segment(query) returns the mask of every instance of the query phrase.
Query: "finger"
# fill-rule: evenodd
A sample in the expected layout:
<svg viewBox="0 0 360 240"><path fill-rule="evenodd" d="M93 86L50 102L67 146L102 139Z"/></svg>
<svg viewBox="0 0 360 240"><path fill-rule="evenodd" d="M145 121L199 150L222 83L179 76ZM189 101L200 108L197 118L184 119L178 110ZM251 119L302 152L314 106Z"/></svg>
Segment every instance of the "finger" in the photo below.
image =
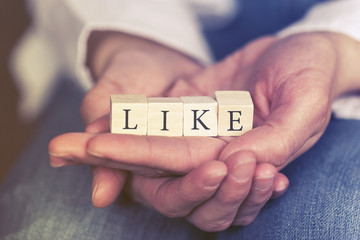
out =
<svg viewBox="0 0 360 240"><path fill-rule="evenodd" d="M170 171L177 174L183 174L207 161L217 159L220 152L226 143L216 138L202 137L168 137L146 136L111 134L101 134L91 139L88 144L88 152L92 155L104 159L111 159L113 162L137 166L142 166L154 169Z"/></svg>
<svg viewBox="0 0 360 240"><path fill-rule="evenodd" d="M99 208L103 208L108 206L114 202L119 195L124 185L126 177L126 172L124 171L107 168L101 167L93 167L93 176L92 197L92 201L94 206Z"/></svg>
<svg viewBox="0 0 360 240"><path fill-rule="evenodd" d="M139 166L135 164L126 164L119 162L111 161L110 159L98 157L88 154L87 150L87 146L90 139L94 137L94 134L84 133L68 133L56 137L49 143L49 147L50 163L53 167L62 167L70 165L74 165L85 164L96 166L101 166L115 169L126 170L131 171L135 173L147 176L154 176L152 177L170 175L174 174L173 172L164 170L164 171L150 167L144 166Z"/></svg>
<svg viewBox="0 0 360 240"><path fill-rule="evenodd" d="M177 80L176 80L172 87L167 91L166 96L171 97L191 96L203 95L201 91L191 84L188 80L182 78Z"/></svg>
<svg viewBox="0 0 360 240"><path fill-rule="evenodd" d="M199 74L196 75L188 80L188 85L190 86L202 95L213 96L216 90L226 90L231 88L232 81L239 68L240 63L242 55L242 51L238 51L225 59L214 65L209 67Z"/></svg>
<svg viewBox="0 0 360 240"><path fill-rule="evenodd" d="M274 184L273 194L272 194L271 198L274 199L278 198L283 195L286 191L289 185L289 181L287 177L283 174L281 173L277 173L275 177Z"/></svg>
<svg viewBox="0 0 360 240"><path fill-rule="evenodd" d="M220 231L228 228L232 223L238 209L241 204L247 196L250 190L252 179L256 165L255 155L252 152L238 152L232 155L225 161L229 169L229 173L214 196L209 200L197 208L188 218L188 220L201 229L207 231Z"/></svg>
<svg viewBox="0 0 360 240"><path fill-rule="evenodd" d="M95 134L83 133L68 133L57 136L50 141L48 146L50 157L50 163L54 162L56 164L59 159L71 161L75 161L75 163L77 159L84 159L88 157L92 157L87 152L87 143Z"/></svg>
<svg viewBox="0 0 360 240"><path fill-rule="evenodd" d="M242 89L247 89L247 86L245 86L245 81L234 81L235 78L239 78L238 73L243 77L249 72L248 69L251 64L272 44L274 43L275 39L274 37L265 37L252 42L243 48L237 51L230 55L220 62L209 67L204 71L199 73L188 79L188 86L191 86L191 89L194 89L202 95L206 95L213 96L215 91L219 90ZM183 88L185 87L181 86Z"/></svg>
<svg viewBox="0 0 360 240"><path fill-rule="evenodd" d="M96 86L89 91L85 96L82 102L81 107L81 114L83 118L85 125L87 125L91 122L110 112L110 95L115 93L116 89L114 85L112 90L110 85L105 82L98 82Z"/></svg>
<svg viewBox="0 0 360 240"><path fill-rule="evenodd" d="M108 113L100 118L95 120L87 125L85 131L87 133L94 133L92 134L101 133L110 132L110 128L109 124L110 118Z"/></svg>
<svg viewBox="0 0 360 240"><path fill-rule="evenodd" d="M151 206L164 215L171 217L182 217L188 214L198 205L209 198L214 194L227 173L227 168L225 164L219 161L210 161L202 165L191 171L186 175L182 177L170 178L150 178L139 176L134 176L132 184L133 188L133 194L137 200Z"/></svg>
<svg viewBox="0 0 360 240"><path fill-rule="evenodd" d="M233 225L237 226L240 225L245 226L250 224L256 217L265 204L270 198L273 192L274 186L274 179L277 172L276 168L272 165L264 163L266 164L259 164L255 172L253 181L250 193L245 200L241 205L238 211L234 220Z"/></svg>
<svg viewBox="0 0 360 240"><path fill-rule="evenodd" d="M88 142L96 135L88 133L67 133L56 137L50 141L49 146L50 163L52 166L59 167L76 164L84 164L97 166L101 166L118 169L123 169L121 164L112 162L107 159L101 158L88 154L87 149Z"/></svg>
<svg viewBox="0 0 360 240"><path fill-rule="evenodd" d="M68 160L83 164L95 165L131 171L138 174L149 176L167 176L175 174L184 174L203 163L217 158L225 143L215 138L197 137L187 138L181 137L177 138L111 134L103 134L97 135L86 133L67 133L54 138L49 145L50 159L51 163L59 159Z"/></svg>
<svg viewBox="0 0 360 240"><path fill-rule="evenodd" d="M78 159L86 159L87 157L92 158L87 152L86 146L89 139L90 139L95 135L84 133L68 133L56 137L49 142L48 148L51 166L56 167L60 167L77 164L81 164L81 161L78 161Z"/></svg>

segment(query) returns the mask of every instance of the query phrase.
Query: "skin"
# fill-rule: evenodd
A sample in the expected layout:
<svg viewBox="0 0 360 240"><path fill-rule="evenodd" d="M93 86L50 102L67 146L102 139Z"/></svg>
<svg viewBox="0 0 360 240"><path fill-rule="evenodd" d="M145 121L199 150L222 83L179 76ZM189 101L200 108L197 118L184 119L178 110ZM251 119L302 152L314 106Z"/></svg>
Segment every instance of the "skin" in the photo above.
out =
<svg viewBox="0 0 360 240"><path fill-rule="evenodd" d="M341 94L360 89L360 71L356 64L360 59L360 48L358 43L343 35L325 32L316 32L291 36L284 38L266 37L255 40L232 55L215 65L205 69L190 59L172 50L141 39L126 45L129 36L121 36L110 41L102 41L90 64L98 81L95 87L85 97L82 110L88 133L68 133L53 139L49 145L50 158L52 166L63 166L75 163L97 166L94 171L93 204L101 208L114 201L124 185L126 174L132 173L128 182L129 190L135 199L170 217L185 217L193 224L206 231L220 231L232 225L246 225L251 223L271 196L277 197L284 193L288 185L288 179L277 171L306 151L321 137L330 119L332 101ZM175 138L108 134L108 95L114 93L143 93L152 96L213 95L214 90L245 89L250 91L255 105L254 129L239 137L206 138L200 137L195 138L187 137ZM144 84L142 79L146 79L153 84ZM156 54L151 54L155 44Z"/></svg>

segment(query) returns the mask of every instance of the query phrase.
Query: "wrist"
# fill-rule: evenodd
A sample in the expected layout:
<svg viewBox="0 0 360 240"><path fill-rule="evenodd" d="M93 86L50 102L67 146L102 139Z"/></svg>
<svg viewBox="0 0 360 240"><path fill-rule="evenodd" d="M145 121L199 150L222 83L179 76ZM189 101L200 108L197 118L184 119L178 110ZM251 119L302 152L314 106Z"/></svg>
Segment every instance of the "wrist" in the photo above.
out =
<svg viewBox="0 0 360 240"><path fill-rule="evenodd" d="M327 69L320 69L321 73L328 75L331 82L331 87L330 92L332 100L333 99L348 92L355 91L360 89L360 68L357 66L360 61L360 43L357 41L343 34L332 32L311 32L307 33L303 33L291 35L285 38L291 41L296 41L295 46L307 46L312 52L313 58L307 61L315 62L320 61L321 65L326 66Z"/></svg>
<svg viewBox="0 0 360 240"><path fill-rule="evenodd" d="M360 58L360 43L357 41L343 34L330 32L325 32L321 34L323 34L326 38L330 40L336 52L337 62L337 66L334 75L334 86L333 97L335 98L346 93L359 90L360 88L360 70L359 66Z"/></svg>

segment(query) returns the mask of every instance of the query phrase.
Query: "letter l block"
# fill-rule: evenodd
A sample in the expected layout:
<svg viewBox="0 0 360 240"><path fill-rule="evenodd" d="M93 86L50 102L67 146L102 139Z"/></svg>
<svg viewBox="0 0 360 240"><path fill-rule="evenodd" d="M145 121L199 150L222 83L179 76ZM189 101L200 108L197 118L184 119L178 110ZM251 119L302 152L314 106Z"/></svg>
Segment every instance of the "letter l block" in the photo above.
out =
<svg viewBox="0 0 360 240"><path fill-rule="evenodd" d="M111 133L127 134L142 135L146 135L147 131L147 99L145 95L111 95L110 123L110 127Z"/></svg>

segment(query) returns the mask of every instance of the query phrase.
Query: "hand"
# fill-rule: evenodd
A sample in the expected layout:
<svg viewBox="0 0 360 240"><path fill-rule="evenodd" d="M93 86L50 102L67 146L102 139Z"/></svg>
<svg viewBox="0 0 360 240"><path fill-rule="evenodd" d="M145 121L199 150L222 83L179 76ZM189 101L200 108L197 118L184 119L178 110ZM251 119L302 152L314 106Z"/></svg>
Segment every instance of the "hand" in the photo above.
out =
<svg viewBox="0 0 360 240"><path fill-rule="evenodd" d="M81 107L81 111L85 125L104 115L109 113L109 96L112 94L133 94L140 93L149 96L163 96L164 93L176 79L192 74L200 70L201 66L189 58L173 50L147 40L120 33L104 32L95 32L90 36L88 53L88 64L93 76L96 81L95 86L86 94ZM103 207L109 205L119 194L125 181L126 172L102 167L94 167L93 176L93 204L98 207ZM53 162L54 166L59 166L69 164L69 162L58 160L57 162ZM104 130L89 127L85 130L88 132L100 132Z"/></svg>
<svg viewBox="0 0 360 240"><path fill-rule="evenodd" d="M192 78L181 80L173 88L170 95L185 95L195 89L205 95L211 95L216 90L248 89L251 93L255 106L254 129L237 138L222 138L229 143L221 153L219 159L222 160L239 151L246 150L255 153L257 161L270 163L280 169L313 146L323 133L326 128L330 118L332 101L338 96L347 92L360 89L360 70L357 65L360 60L360 46L358 42L340 34L321 32L294 35L281 39L270 37L262 38L251 43L221 63L209 69L205 73Z"/></svg>

